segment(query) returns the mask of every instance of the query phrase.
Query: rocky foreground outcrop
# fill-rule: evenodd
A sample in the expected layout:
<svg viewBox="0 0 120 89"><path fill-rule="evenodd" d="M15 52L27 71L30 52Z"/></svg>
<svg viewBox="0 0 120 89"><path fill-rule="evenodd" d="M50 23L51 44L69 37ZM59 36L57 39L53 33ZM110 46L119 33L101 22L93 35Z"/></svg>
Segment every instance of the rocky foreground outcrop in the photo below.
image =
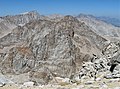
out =
<svg viewBox="0 0 120 89"><path fill-rule="evenodd" d="M38 13L32 12L29 13L15 16L12 16L2 17L3 20L8 21L17 26L4 36L0 38L0 68L2 75L9 75L7 76L10 80L20 84L25 82L27 81L31 81L35 83L36 85L43 84L48 84L54 82L58 83L58 81L62 80L57 77L63 78L61 79L67 78L67 83L75 83L78 79L79 81L87 77L94 78L95 81L98 77L98 75L104 73L105 75L108 71L109 73L110 65L107 64L115 65L116 61L113 62L112 59L119 60L119 58L114 56L119 55L120 46L120 44L117 38L117 43L113 42L112 44L110 39L109 41L105 36L99 35L90 27L86 25L87 24L82 21L78 20L78 18L68 15L55 18L42 16L42 18ZM24 76L22 80L21 75ZM117 66L119 63L119 61L118 62ZM12 77L9 76L14 76ZM16 80L21 80L19 81Z"/></svg>

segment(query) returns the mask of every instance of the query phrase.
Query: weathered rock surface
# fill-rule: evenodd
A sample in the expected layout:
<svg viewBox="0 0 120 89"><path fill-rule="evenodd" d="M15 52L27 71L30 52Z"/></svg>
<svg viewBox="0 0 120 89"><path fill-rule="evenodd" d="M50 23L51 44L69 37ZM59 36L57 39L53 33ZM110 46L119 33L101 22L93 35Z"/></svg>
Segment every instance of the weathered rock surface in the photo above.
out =
<svg viewBox="0 0 120 89"><path fill-rule="evenodd" d="M114 37L120 37L120 28L118 27L116 27L103 21L102 21L91 15L90 15L81 14L77 16L78 19L83 22L90 27L98 34L103 36Z"/></svg>
<svg viewBox="0 0 120 89"><path fill-rule="evenodd" d="M86 79L89 77L94 79L92 80L102 79L102 78L105 74L100 76L103 76L101 77L97 77L98 74L102 74L102 72L106 73L105 71L109 72L110 66L108 65L109 61L111 65L117 63L118 66L119 62L119 58L120 60L119 54L120 46L119 39L113 38L118 41L117 43L113 42L108 42L112 40L108 40L103 34L99 34L92 28L84 22L83 22L77 18L69 15L65 16L47 17L39 15L37 12L31 12L23 14L14 16L9 16L3 17L0 19L0 23L3 21L7 21L16 26L16 28L11 28L12 30L4 36L1 36L0 41L0 65L1 73L4 74L20 75L21 74L28 73L27 80L22 79L24 80L18 83L22 83L28 81L26 80L34 82L37 84L48 84L51 80L55 80L55 77L67 78L69 79L70 77L70 81L75 82L80 80L78 79ZM113 75L119 75L119 66L118 68L114 69L118 72L117 73ZM111 36L115 36L112 34L108 35ZM1 24L0 27L2 27Z"/></svg>
<svg viewBox="0 0 120 89"><path fill-rule="evenodd" d="M109 58L110 62L109 62L111 66L110 71L113 72L114 71L115 72L116 71L117 73L117 70L119 74L120 73L120 69L119 71L120 65L119 67L120 61L120 41L116 41L118 42L112 42L107 45L102 51L103 55L105 55L108 60ZM115 68L115 71L114 70Z"/></svg>
<svg viewBox="0 0 120 89"><path fill-rule="evenodd" d="M102 45L106 40L92 31L91 29L84 24L80 22L75 18L71 16L66 16L61 20L57 22L57 23L53 21L46 21L42 20L31 22L22 27L19 27L13 30L11 33L0 39L0 45L2 46L2 50L6 49L8 47L13 46L7 52L5 56L6 57L1 60L5 60L1 62L2 67L2 71L14 73L25 73L30 71L33 69L38 70L45 67L49 69L50 71L55 72L61 75L62 76L69 76L73 73L75 73L77 68L79 68L82 61L86 61L91 59L91 54L95 51L91 51L95 49L92 48L96 48L98 51L103 47ZM83 52L79 50L84 49ZM78 38L81 37L80 39Z"/></svg>
<svg viewBox="0 0 120 89"><path fill-rule="evenodd" d="M3 37L9 33L15 28L18 27L16 25L8 21L1 18L0 19L0 38Z"/></svg>
<svg viewBox="0 0 120 89"><path fill-rule="evenodd" d="M33 87L34 86L34 82L25 82L23 85L23 86L28 87Z"/></svg>
<svg viewBox="0 0 120 89"><path fill-rule="evenodd" d="M0 74L0 87L2 87L6 85L7 84L14 84L14 82L13 82L8 78L4 75Z"/></svg>
<svg viewBox="0 0 120 89"><path fill-rule="evenodd" d="M36 12L36 11L32 11L30 12L22 13L18 15L12 16L9 15L4 17L0 17L3 19L15 24L16 25L20 25L21 26L25 25L25 24L35 20L38 20L42 18L44 16L40 16L39 13Z"/></svg>

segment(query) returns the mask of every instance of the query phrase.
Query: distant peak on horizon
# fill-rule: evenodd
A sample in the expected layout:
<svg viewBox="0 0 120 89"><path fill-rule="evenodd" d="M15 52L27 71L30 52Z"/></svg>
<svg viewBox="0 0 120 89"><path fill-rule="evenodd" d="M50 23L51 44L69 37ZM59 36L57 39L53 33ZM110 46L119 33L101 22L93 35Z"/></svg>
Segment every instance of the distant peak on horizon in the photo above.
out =
<svg viewBox="0 0 120 89"><path fill-rule="evenodd" d="M36 10L20 13L20 14L39 14L39 12ZM18 15L19 15L19 14Z"/></svg>
<svg viewBox="0 0 120 89"><path fill-rule="evenodd" d="M76 16L78 17L90 17L95 18L97 17L91 14L90 14L81 13Z"/></svg>
<svg viewBox="0 0 120 89"><path fill-rule="evenodd" d="M8 15L10 14L4 16L0 16L1 17L11 16L20 15L24 15L31 14L44 16L48 16L52 18L53 17L62 17L68 15L70 15L76 17L84 17L97 18L103 18L112 19L116 19L120 20L119 18L118 18L107 16L102 15L102 16L93 15L93 14L82 13L74 15L72 14L67 14L65 15L56 13L50 14L44 15L46 14L40 14L40 12L36 10L32 10L30 11L26 12L28 11L24 12L11 15L13 14Z"/></svg>

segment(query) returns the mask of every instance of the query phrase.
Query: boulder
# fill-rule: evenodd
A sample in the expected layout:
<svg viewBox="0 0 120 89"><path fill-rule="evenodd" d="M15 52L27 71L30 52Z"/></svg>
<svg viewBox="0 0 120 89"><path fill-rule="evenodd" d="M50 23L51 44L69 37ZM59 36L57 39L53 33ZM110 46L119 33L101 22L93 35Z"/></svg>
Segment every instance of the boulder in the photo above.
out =
<svg viewBox="0 0 120 89"><path fill-rule="evenodd" d="M51 77L49 73L44 71L32 71L29 73L29 77L31 81L33 81L38 85L43 85L48 84L48 83L51 79Z"/></svg>
<svg viewBox="0 0 120 89"><path fill-rule="evenodd" d="M5 83L0 82L0 87L2 87L6 84Z"/></svg>
<svg viewBox="0 0 120 89"><path fill-rule="evenodd" d="M85 85L90 85L94 83L94 81L89 81L85 82Z"/></svg>
<svg viewBox="0 0 120 89"><path fill-rule="evenodd" d="M0 75L0 87L1 87L7 84L13 84L15 82L12 82L8 77L7 79L4 75Z"/></svg>
<svg viewBox="0 0 120 89"><path fill-rule="evenodd" d="M24 82L23 86L28 87L33 87L34 86L34 82Z"/></svg>

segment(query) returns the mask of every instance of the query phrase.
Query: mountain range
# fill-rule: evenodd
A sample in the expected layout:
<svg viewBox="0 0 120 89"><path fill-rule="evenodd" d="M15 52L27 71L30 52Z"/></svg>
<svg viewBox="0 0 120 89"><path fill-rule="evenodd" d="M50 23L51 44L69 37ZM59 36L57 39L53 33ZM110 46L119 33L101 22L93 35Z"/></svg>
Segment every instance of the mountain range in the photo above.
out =
<svg viewBox="0 0 120 89"><path fill-rule="evenodd" d="M120 19L116 18L112 18L103 16L99 17L96 17L99 19L108 23L112 24L112 25L120 27Z"/></svg>
<svg viewBox="0 0 120 89"><path fill-rule="evenodd" d="M113 25L105 22L93 16L81 14L77 16L65 15L67 16L57 15L52 15L48 16L40 15L38 12L34 11L33 11L21 14L12 16L8 16L0 17L0 68L4 74L10 73L12 74L16 74L27 73L33 71L37 72L40 71L49 72L46 69L60 76L66 77L70 77L73 74L79 72L79 69L84 61L89 61L93 57L93 53L95 55L102 56L102 51L106 45L107 45L111 42L120 41L120 28Z"/></svg>

